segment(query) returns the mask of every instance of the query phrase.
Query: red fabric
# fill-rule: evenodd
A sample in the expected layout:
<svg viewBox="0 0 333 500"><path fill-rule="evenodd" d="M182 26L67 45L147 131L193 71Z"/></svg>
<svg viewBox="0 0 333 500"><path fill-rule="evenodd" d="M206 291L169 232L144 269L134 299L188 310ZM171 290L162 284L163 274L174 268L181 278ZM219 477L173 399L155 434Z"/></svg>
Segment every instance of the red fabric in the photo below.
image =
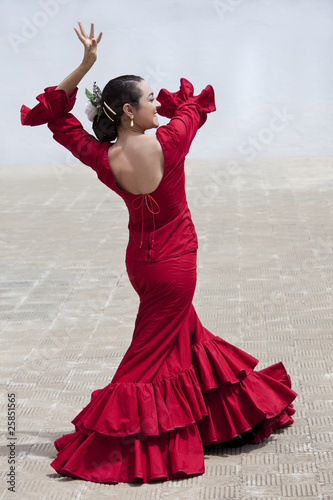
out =
<svg viewBox="0 0 333 500"><path fill-rule="evenodd" d="M257 372L253 371L257 363L255 358L211 333L201 325L192 303L196 282L196 260L197 238L186 199L185 188L184 159L199 127L207 120L207 113L215 110L213 89L209 85L197 96L193 96L193 86L183 78L179 92L171 93L163 89L157 98L162 103L159 113L172 119L167 125L158 128L157 135L164 153L165 171L161 182L155 192L137 196L118 188L108 161L108 143L102 144L84 130L76 118L69 113L74 103L74 95L68 98L64 92L50 88L37 99L41 102L32 110L22 107L22 123L28 125L47 123L57 141L66 147L77 157L95 170L100 180L124 199L129 212L129 241L126 254L126 265L129 278L140 300L132 341L110 384L93 392L90 403L74 418L75 432L59 438L55 443L58 454L52 465L59 473L96 482L131 482L139 478L144 481L172 479L205 472L203 446L212 443L229 441L261 424L253 443L269 436L273 430L292 423L292 402L297 395L290 389L290 379L281 363Z"/></svg>

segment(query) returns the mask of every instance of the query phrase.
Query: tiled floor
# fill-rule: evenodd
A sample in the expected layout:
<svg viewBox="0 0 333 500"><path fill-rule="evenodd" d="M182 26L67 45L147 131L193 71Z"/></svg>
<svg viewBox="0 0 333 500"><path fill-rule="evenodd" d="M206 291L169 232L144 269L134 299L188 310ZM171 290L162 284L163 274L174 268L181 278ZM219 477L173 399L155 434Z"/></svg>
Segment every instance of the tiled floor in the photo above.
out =
<svg viewBox="0 0 333 500"><path fill-rule="evenodd" d="M333 283L333 158L286 158L261 160L253 163L221 160L189 160L187 164L188 199L199 237L198 278L195 305L200 318L208 329L260 359L259 369L282 360L292 376L293 388L299 393L295 425L275 435L262 444L239 449L211 449L205 456L206 471L204 475L184 480L142 485L105 485L59 477L49 465L55 455L54 439L73 430L70 420L88 403L91 391L108 384L130 341L138 302L125 273L124 254L127 242L127 213L122 201L97 180L94 173L82 165L13 166L0 168L1 185L0 326L1 360L1 499L82 500L113 498L128 500L168 500L241 499L248 500L333 499L333 393L332 389ZM7 491L10 453L7 419L7 393L16 394L15 493Z"/></svg>

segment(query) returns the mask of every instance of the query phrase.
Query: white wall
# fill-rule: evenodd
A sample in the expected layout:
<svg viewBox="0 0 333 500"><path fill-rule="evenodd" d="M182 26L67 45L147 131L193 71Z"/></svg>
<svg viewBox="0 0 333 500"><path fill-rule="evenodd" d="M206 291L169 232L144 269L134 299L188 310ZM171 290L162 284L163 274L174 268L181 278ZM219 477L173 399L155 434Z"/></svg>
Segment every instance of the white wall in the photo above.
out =
<svg viewBox="0 0 333 500"><path fill-rule="evenodd" d="M54 142L46 126L33 128L20 126L19 113L22 102L31 107L36 103L35 98L46 86L55 85L81 61L82 48L72 28L80 19L87 27L92 20L104 32L97 63L83 80L74 112L89 131L91 126L84 113L84 87L91 88L94 79L102 87L112 78L120 74L133 73L145 77L156 92L163 86L175 92L182 76L192 81L197 92L210 82L215 88L218 111L210 116L205 126L200 130L191 150L191 157L255 158L261 156L331 155L333 151L333 0L5 0L0 0L1 14L0 28L2 51L1 107L1 164L26 164L70 161L67 152Z"/></svg>

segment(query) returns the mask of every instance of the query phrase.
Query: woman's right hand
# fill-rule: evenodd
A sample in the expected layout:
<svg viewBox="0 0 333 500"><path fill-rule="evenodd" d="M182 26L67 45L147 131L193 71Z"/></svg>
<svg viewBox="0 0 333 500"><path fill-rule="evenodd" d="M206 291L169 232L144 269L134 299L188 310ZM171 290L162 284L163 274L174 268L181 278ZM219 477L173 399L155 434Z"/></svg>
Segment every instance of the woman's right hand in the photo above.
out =
<svg viewBox="0 0 333 500"><path fill-rule="evenodd" d="M102 37L102 33L101 31L97 38L94 37L94 23L91 23L91 27L89 37L86 33L80 20L78 23L80 30L74 26L74 29L79 39L84 46L84 55L83 59L82 64L91 67L95 62L97 58L97 47Z"/></svg>

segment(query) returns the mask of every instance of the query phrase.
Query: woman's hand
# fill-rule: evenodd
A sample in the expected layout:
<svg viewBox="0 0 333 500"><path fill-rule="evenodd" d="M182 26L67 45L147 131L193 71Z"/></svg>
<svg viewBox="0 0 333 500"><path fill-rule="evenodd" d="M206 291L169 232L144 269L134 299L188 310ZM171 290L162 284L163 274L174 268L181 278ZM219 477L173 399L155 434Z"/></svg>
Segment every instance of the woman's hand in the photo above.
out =
<svg viewBox="0 0 333 500"><path fill-rule="evenodd" d="M74 29L79 39L84 46L84 55L83 59L82 64L86 65L90 67L94 64L97 58L97 46L100 41L102 37L102 33L101 31L96 39L94 36L94 23L91 23L91 27L89 37L86 33L80 20L78 23L80 30L74 26Z"/></svg>
<svg viewBox="0 0 333 500"><path fill-rule="evenodd" d="M84 56L81 64L68 76L58 85L57 90L65 90L69 97L71 95L79 83L95 62L97 58L97 46L100 41L102 36L102 31L97 38L94 38L94 24L92 23L89 37L85 32L81 22L78 22L80 28L80 32L76 27L74 29L78 37L84 46Z"/></svg>

